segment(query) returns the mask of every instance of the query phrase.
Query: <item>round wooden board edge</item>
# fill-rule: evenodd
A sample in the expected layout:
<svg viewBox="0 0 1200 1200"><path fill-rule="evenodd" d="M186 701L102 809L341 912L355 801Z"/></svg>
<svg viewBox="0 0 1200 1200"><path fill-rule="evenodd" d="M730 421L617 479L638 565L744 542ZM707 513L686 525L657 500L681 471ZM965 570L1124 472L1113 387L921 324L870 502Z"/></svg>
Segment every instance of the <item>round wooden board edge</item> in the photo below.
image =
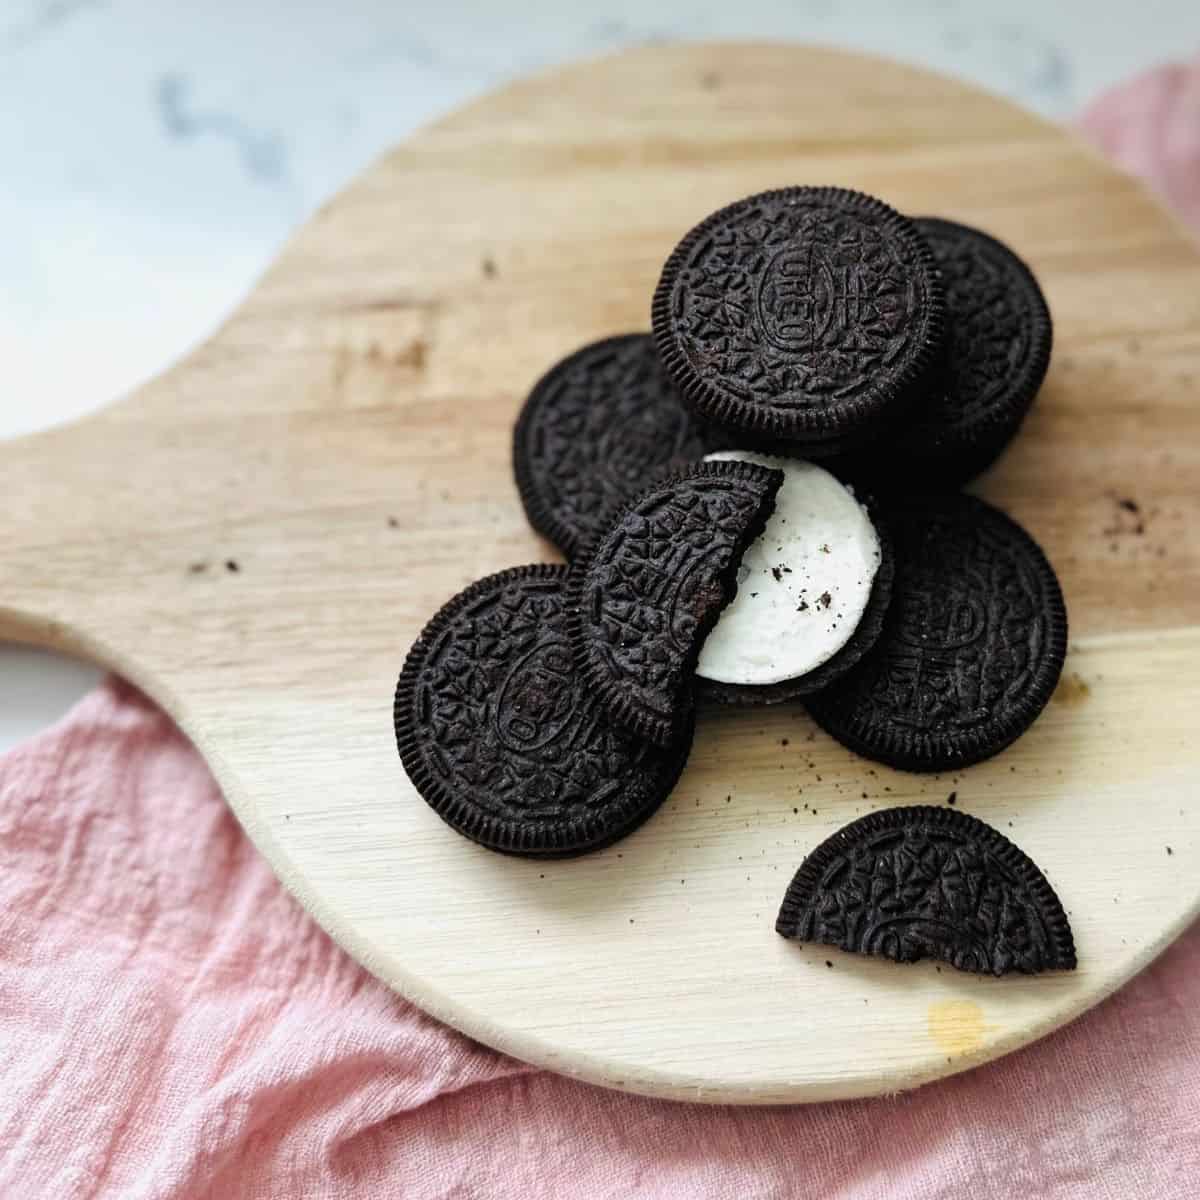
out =
<svg viewBox="0 0 1200 1200"><path fill-rule="evenodd" d="M1072 1001L1051 1011L1045 1018L988 1045L984 1052L958 1058L951 1065L873 1083L869 1077L795 1086L715 1085L703 1077L624 1067L582 1054L566 1063L534 1037L510 1033L436 991L428 982L405 971L404 964L377 950L348 925L312 890L219 753L190 722L184 705L159 680L86 631L69 629L22 611L0 606L0 635L85 658L121 675L163 708L204 758L240 824L282 883L340 947L385 984L429 1014L482 1043L528 1063L598 1086L658 1098L695 1102L764 1105L818 1102L876 1096L913 1088L985 1064L1025 1046L1058 1029L1099 1004L1157 957L1200 912L1200 893L1188 911L1080 1005ZM818 53L938 78L963 93L984 93L1019 111L1031 124L1068 141L1111 170L1115 167L1073 131L1024 110L1007 98L957 78L897 59L809 43L766 43L751 41L679 43L668 47L639 47L593 58L560 63L492 89L409 133L400 147L387 151L359 174L366 176L408 143L434 133L535 81L542 85L580 69L627 56L754 51ZM158 379L184 367L192 355L219 336L240 315L241 303L209 335ZM1146 634L1117 634L1080 640L1081 647L1112 638L1161 638L1179 630ZM274 262L282 261L315 218L311 218L281 246ZM88 414L75 421L27 436L39 437L77 428L98 414ZM355 179L324 204L318 215L327 214L358 183ZM100 410L103 414L138 397L146 384ZM1183 228L1175 215L1160 209L1178 228ZM263 275L247 293L252 297Z"/></svg>

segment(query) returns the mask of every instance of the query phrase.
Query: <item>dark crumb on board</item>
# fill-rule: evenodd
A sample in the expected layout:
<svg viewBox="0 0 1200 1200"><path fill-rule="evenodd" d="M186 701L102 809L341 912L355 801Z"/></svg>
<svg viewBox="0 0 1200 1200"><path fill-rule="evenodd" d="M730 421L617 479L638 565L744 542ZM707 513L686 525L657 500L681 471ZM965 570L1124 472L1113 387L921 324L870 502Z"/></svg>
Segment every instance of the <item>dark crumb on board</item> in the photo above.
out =
<svg viewBox="0 0 1200 1200"><path fill-rule="evenodd" d="M780 568L776 566L771 568L771 572L776 582L782 582L782 573Z"/></svg>
<svg viewBox="0 0 1200 1200"><path fill-rule="evenodd" d="M481 266L482 273L485 278L495 278L498 272L494 259L489 256L486 256L482 259Z"/></svg>
<svg viewBox="0 0 1200 1200"><path fill-rule="evenodd" d="M832 553L828 544L822 544L820 548L821 552L827 554Z"/></svg>
<svg viewBox="0 0 1200 1200"><path fill-rule="evenodd" d="M825 960L826 967L832 969L833 965L832 961L828 960Z"/></svg>
<svg viewBox="0 0 1200 1200"><path fill-rule="evenodd" d="M397 518L393 516L389 516L387 519L387 523L389 527L394 529L399 528L399 522Z"/></svg>
<svg viewBox="0 0 1200 1200"><path fill-rule="evenodd" d="M798 605L797 610L799 612L803 612L808 610L809 606L807 601L803 601Z"/></svg>
<svg viewBox="0 0 1200 1200"><path fill-rule="evenodd" d="M799 808L797 807L793 807L793 811L794 815L799 813Z"/></svg>
<svg viewBox="0 0 1200 1200"><path fill-rule="evenodd" d="M1139 506L1136 501L1131 498L1120 498L1118 501L1119 506L1126 511L1136 514L1140 511Z"/></svg>
<svg viewBox="0 0 1200 1200"><path fill-rule="evenodd" d="M952 806L956 804L957 800L957 791L952 791L947 798L947 803Z"/></svg>
<svg viewBox="0 0 1200 1200"><path fill-rule="evenodd" d="M235 559L228 559L224 564L227 572L232 573L238 573L240 570L240 565Z"/></svg>
<svg viewBox="0 0 1200 1200"><path fill-rule="evenodd" d="M823 607L827 609L830 607L832 600L830 593L827 591L820 596L818 601Z"/></svg>
<svg viewBox="0 0 1200 1200"><path fill-rule="evenodd" d="M209 564L203 561L199 561L189 564L188 569L189 574L201 574L207 571Z"/></svg>
<svg viewBox="0 0 1200 1200"><path fill-rule="evenodd" d="M781 739L780 744L783 747L787 747L789 744L789 739L785 737Z"/></svg>
<svg viewBox="0 0 1200 1200"><path fill-rule="evenodd" d="M1171 846L1167 845L1166 848L1166 852L1168 856L1173 855L1173 850Z"/></svg>

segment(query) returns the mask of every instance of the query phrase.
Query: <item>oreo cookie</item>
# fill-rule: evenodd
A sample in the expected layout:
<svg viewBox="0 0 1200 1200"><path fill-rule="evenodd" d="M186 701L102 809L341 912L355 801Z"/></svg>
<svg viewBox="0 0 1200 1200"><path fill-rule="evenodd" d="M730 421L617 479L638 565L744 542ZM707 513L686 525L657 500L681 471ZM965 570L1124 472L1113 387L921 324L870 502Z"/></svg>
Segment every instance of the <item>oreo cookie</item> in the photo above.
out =
<svg viewBox="0 0 1200 1200"><path fill-rule="evenodd" d="M704 644L697 665L698 695L725 704L748 705L777 703L822 689L858 662L878 638L889 602L894 566L888 537L879 516L851 489L817 464L742 451L723 451L709 456L709 461L737 459L780 470L785 478L765 530L743 555L737 594Z"/></svg>
<svg viewBox="0 0 1200 1200"><path fill-rule="evenodd" d="M777 932L787 938L905 963L929 959L944 962L962 971L999 976L1075 969L1076 957L1073 936L1064 908L1042 872L1018 847L990 826L956 809L914 806L877 811L848 824L816 848L803 862L788 889L776 922Z"/></svg>
<svg viewBox="0 0 1200 1200"><path fill-rule="evenodd" d="M1048 370L1052 346L1052 324L1048 305L1033 272L1008 246L976 228L937 218L918 218L915 223L931 247L945 287L947 308L946 359L940 379L914 406L903 428L883 447L871 450L861 462L847 465L854 475L913 490L957 487L987 469L1014 437L1032 404Z"/></svg>
<svg viewBox="0 0 1200 1200"><path fill-rule="evenodd" d="M943 289L929 248L913 222L874 197L838 188L795 187L753 195L716 212L687 234L666 261L652 304L653 331L666 374L701 417L739 435L740 443L807 458L842 453L894 424L931 378L942 352L945 312Z"/></svg>
<svg viewBox="0 0 1200 1200"><path fill-rule="evenodd" d="M660 480L617 511L574 570L569 584L571 633L587 693L596 697L614 721L659 744L670 745L691 722L693 670L704 640L735 593L737 570L745 549L763 531L784 477L782 472L746 462L708 462Z"/></svg>
<svg viewBox="0 0 1200 1200"><path fill-rule="evenodd" d="M849 748L869 758L909 771L936 771L966 766L998 753L1028 729L1049 700L1061 673L1067 644L1067 613L1055 573L1039 547L1019 525L981 500L965 495L910 497L888 513L896 548L896 571L891 604L878 642L856 667L807 702L817 723Z"/></svg>
<svg viewBox="0 0 1200 1200"><path fill-rule="evenodd" d="M699 460L717 441L684 405L661 369L652 335L634 332L584 346L551 368L535 385L523 407L514 431L513 462L518 490L530 524L571 558L599 532L600 523L615 505L635 494L656 474Z"/></svg>
<svg viewBox="0 0 1200 1200"><path fill-rule="evenodd" d="M564 857L602 848L633 830L654 812L676 784L690 751L692 728L686 725L670 749L660 748L613 724L576 669L568 632L565 566L536 565L511 569L480 580L452 599L428 624L408 654L395 694L394 724L401 761L417 791L454 830L490 849L531 857Z"/></svg>

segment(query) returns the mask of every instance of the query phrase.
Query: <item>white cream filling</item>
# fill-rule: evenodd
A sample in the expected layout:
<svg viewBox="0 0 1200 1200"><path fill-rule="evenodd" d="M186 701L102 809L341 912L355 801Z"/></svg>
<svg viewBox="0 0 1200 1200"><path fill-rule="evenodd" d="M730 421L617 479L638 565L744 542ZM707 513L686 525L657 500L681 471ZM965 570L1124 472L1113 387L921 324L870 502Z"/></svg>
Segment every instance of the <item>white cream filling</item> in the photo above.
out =
<svg viewBox="0 0 1200 1200"><path fill-rule="evenodd" d="M746 550L738 575L738 590L702 647L697 669L699 676L718 682L753 685L773 684L801 677L830 659L850 638L864 614L881 557L880 539L866 511L849 488L815 463L741 451L711 453L705 461L741 460L784 471L785 478L763 534Z"/></svg>

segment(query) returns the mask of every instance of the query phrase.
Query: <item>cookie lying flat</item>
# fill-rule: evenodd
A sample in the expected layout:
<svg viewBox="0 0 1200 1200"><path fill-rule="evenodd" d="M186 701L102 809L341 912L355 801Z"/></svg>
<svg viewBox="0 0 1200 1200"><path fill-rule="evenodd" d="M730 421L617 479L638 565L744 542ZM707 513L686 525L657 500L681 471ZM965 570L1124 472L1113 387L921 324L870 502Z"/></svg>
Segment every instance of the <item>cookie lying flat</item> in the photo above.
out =
<svg viewBox="0 0 1200 1200"><path fill-rule="evenodd" d="M1062 671L1067 639L1067 616L1056 574L1033 539L1004 513L969 495L906 499L887 515L896 546L896 573L891 604L879 640L854 669L807 701L816 722L849 748L872 759L911 771L935 771L969 765L998 753L1028 729L1050 698Z"/></svg>
<svg viewBox="0 0 1200 1200"><path fill-rule="evenodd" d="M524 405L514 432L513 459L516 481L528 520L570 558L598 532L599 522L618 503L638 492L655 474L696 461L717 442L682 404L661 370L654 342L650 334L627 334L586 345L555 365L538 381Z"/></svg>
<svg viewBox="0 0 1200 1200"><path fill-rule="evenodd" d="M765 530L743 555L737 594L707 639L696 665L700 695L729 704L771 704L817 691L850 669L871 647L879 635L890 598L893 564L889 540L853 491L821 467L808 462L739 451L712 453L706 461L745 461L783 471L784 480Z"/></svg>
<svg viewBox="0 0 1200 1200"><path fill-rule="evenodd" d="M745 549L763 530L784 477L783 472L750 462L708 462L658 481L611 516L603 532L583 554L570 582L571 630L577 657L589 694L594 694L616 722L663 745L673 742L691 720L693 671L703 642L737 589L736 576Z"/></svg>
<svg viewBox="0 0 1200 1200"><path fill-rule="evenodd" d="M850 823L815 849L804 861L788 889L775 926L781 936L906 963L932 958L967 972L997 975L1075 969L1076 957L1072 933L1062 905L1041 871L1020 849L990 826L955 809L916 806L877 811Z"/></svg>
<svg viewBox="0 0 1200 1200"><path fill-rule="evenodd" d="M665 371L701 417L738 434L742 443L807 458L838 453L894 422L928 382L941 353L945 312L942 287L929 247L912 222L874 197L838 188L795 187L753 195L716 212L684 237L664 266L652 305L652 325Z"/></svg>
<svg viewBox="0 0 1200 1200"><path fill-rule="evenodd" d="M959 486L989 466L1018 431L1046 375L1051 355L1052 323L1046 300L1032 272L1010 248L978 229L933 217L915 220L934 253L946 291L946 359L939 381L916 402L902 429L883 446L846 469L865 480L888 480L892 486L918 490Z"/></svg>
<svg viewBox="0 0 1200 1200"><path fill-rule="evenodd" d="M393 713L400 758L415 788L438 814L459 833L491 849L533 857L562 857L600 848L629 833L652 814L675 786L690 751L692 728L686 725L673 747L663 750L614 724L586 688L575 666L567 634L566 567L541 565L511 569L478 581L454 598L430 621L408 654L397 688Z"/></svg>

